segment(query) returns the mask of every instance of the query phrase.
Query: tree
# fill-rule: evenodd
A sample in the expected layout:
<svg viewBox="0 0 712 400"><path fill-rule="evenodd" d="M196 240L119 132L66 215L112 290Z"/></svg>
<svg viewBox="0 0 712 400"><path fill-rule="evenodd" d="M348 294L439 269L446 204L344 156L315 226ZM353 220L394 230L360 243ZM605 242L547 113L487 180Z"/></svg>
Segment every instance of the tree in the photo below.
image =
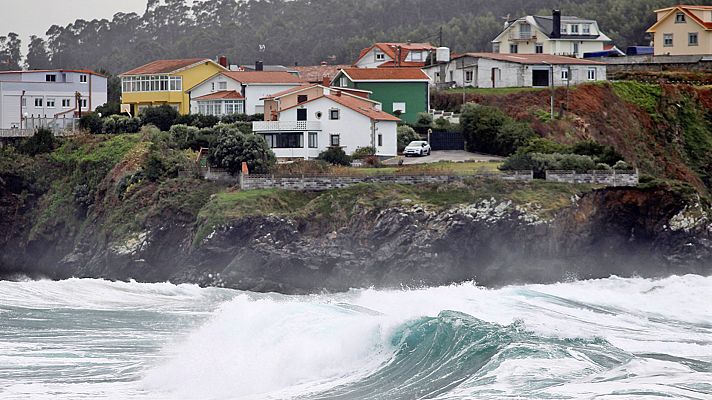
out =
<svg viewBox="0 0 712 400"><path fill-rule="evenodd" d="M471 103L464 105L460 119L463 135L466 141L467 151L473 151L494 154L498 154L497 146L496 142L498 138L501 126L508 122L508 117L498 108Z"/></svg>
<svg viewBox="0 0 712 400"><path fill-rule="evenodd" d="M32 34L31 37L25 62L28 69L47 69L51 68L51 62L50 57L45 40Z"/></svg>
<svg viewBox="0 0 712 400"><path fill-rule="evenodd" d="M164 104L156 107L148 107L141 112L140 118L143 125L151 124L163 131L168 131L175 122L179 116L178 111L169 105Z"/></svg>
<svg viewBox="0 0 712 400"><path fill-rule="evenodd" d="M276 163L276 158L274 154L271 150L262 136L251 134L244 134L234 128L223 130L214 147L211 148L209 155L209 162L219 167L227 169L231 174L235 174L241 171L242 166L242 162L246 162L250 172L260 174L269 173Z"/></svg>
<svg viewBox="0 0 712 400"><path fill-rule="evenodd" d="M101 118L96 112L89 113L83 114L79 121L79 127L93 134L101 134L103 131L103 122Z"/></svg>
<svg viewBox="0 0 712 400"><path fill-rule="evenodd" d="M54 148L56 143L56 140L51 130L44 128L40 128L35 132L33 136L23 140L18 149L22 153L32 156L39 154L51 152Z"/></svg>
<svg viewBox="0 0 712 400"><path fill-rule="evenodd" d="M420 136L414 129L407 125L402 125L397 128L397 142L398 152L403 151L408 144L413 141L421 140Z"/></svg>
<svg viewBox="0 0 712 400"><path fill-rule="evenodd" d="M20 64L22 56L21 49L21 41L17 33L11 32L6 36L0 36L0 70L21 70Z"/></svg>
<svg viewBox="0 0 712 400"><path fill-rule="evenodd" d="M323 151L318 155L317 159L336 165L350 166L352 161L351 157L345 153L341 147L333 146Z"/></svg>

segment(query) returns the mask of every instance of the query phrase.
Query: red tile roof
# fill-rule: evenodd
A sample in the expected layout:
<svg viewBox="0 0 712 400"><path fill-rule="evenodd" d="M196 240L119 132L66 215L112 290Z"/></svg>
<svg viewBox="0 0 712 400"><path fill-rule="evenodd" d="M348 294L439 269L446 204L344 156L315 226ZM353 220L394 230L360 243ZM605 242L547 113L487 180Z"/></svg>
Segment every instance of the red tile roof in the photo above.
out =
<svg viewBox="0 0 712 400"><path fill-rule="evenodd" d="M679 11L683 12L706 30L712 30L712 22L708 22L701 19L690 10L712 10L712 6L704 6L682 5L679 5L671 7L655 10L656 13L664 11L668 11L668 13L653 24L646 32L654 32L656 27L674 13L679 10Z"/></svg>
<svg viewBox="0 0 712 400"><path fill-rule="evenodd" d="M274 99L294 92L298 92L306 89L314 87L319 86L318 84L303 84L305 85L296 86L292 88L288 89L263 97L262 100L267 99Z"/></svg>
<svg viewBox="0 0 712 400"><path fill-rule="evenodd" d="M292 68L298 72L301 79L307 82L322 83L325 77L330 80L343 68L349 68L349 65L318 65L314 66L296 66Z"/></svg>
<svg viewBox="0 0 712 400"><path fill-rule="evenodd" d="M282 83L289 84L304 83L302 79L290 73L281 71L229 71L221 73L230 78L245 84L260 84L258 83L267 84L278 84Z"/></svg>
<svg viewBox="0 0 712 400"><path fill-rule="evenodd" d="M399 118L380 110L375 109L372 102L363 100L359 98L343 94L339 96L331 94L325 96L333 101L353 110L374 120L387 121L392 121L399 122Z"/></svg>
<svg viewBox="0 0 712 400"><path fill-rule="evenodd" d="M194 98L194 100L220 100L245 99L240 92L234 91L219 91Z"/></svg>
<svg viewBox="0 0 712 400"><path fill-rule="evenodd" d="M144 65L125 72L119 75L135 75L158 74L166 74L203 62L213 62L212 60L205 58L191 58L189 59L159 60L154 61Z"/></svg>
<svg viewBox="0 0 712 400"><path fill-rule="evenodd" d="M398 58L396 55L398 46L401 48L400 61L399 66L406 67L404 66L420 67L424 66L426 62L406 62L405 60L410 52L411 50L431 51L437 48L428 43L375 43L373 46L363 49L355 63L365 56L370 51L376 46L393 60L382 64L382 66L389 67L396 66L394 61Z"/></svg>
<svg viewBox="0 0 712 400"><path fill-rule="evenodd" d="M456 58L459 58L467 56L475 58L483 58L521 64L532 64L532 65L548 63L548 64L563 65L605 65L605 63L589 60L591 59L580 59L571 57L545 54L524 54L518 53L514 54L498 53L465 53L460 55Z"/></svg>
<svg viewBox="0 0 712 400"><path fill-rule="evenodd" d="M349 68L341 70L350 78L354 81L406 80L411 81L429 81L429 76L419 68Z"/></svg>

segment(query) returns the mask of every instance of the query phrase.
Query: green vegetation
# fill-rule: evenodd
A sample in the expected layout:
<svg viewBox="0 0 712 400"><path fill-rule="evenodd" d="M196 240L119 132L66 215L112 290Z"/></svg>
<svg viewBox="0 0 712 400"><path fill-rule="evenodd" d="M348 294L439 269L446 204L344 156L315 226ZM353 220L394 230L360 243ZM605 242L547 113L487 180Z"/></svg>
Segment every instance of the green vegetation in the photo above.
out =
<svg viewBox="0 0 712 400"><path fill-rule="evenodd" d="M232 127L225 127L220 133L215 145L210 149L209 160L212 164L228 170L231 174L235 174L241 171L243 162L247 164L249 171L259 174L270 172L276 163L276 158L263 137L259 135L249 134L244 134L237 129Z"/></svg>
<svg viewBox="0 0 712 400"><path fill-rule="evenodd" d="M463 134L469 151L473 151L506 156L513 153L536 135L529 124L515 121L498 108L471 103L464 105L460 120Z"/></svg>
<svg viewBox="0 0 712 400"><path fill-rule="evenodd" d="M534 91L549 90L546 88L520 87L490 88L481 88L467 87L465 88L454 88L445 90L445 93L460 93L486 95L504 95L513 93L530 92Z"/></svg>
<svg viewBox="0 0 712 400"><path fill-rule="evenodd" d="M407 125L402 125L397 128L397 148L399 152L402 152L409 143L413 141L421 140L421 136L411 127Z"/></svg>
<svg viewBox="0 0 712 400"><path fill-rule="evenodd" d="M659 102L662 95L662 90L660 85L631 81L619 81L610 83L613 88L615 94L625 101L641 108L652 116L656 116Z"/></svg>
<svg viewBox="0 0 712 400"><path fill-rule="evenodd" d="M326 162L330 164L337 165L348 166L352 163L352 158L344 152L344 151L341 147L333 146L323 151L319 154L317 159Z"/></svg>

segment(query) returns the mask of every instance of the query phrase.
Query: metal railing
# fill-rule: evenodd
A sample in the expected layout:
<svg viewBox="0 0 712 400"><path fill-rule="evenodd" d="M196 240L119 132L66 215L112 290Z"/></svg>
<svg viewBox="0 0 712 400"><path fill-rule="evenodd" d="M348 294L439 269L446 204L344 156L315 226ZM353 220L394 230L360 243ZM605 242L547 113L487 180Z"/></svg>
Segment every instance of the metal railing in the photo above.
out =
<svg viewBox="0 0 712 400"><path fill-rule="evenodd" d="M536 40L536 34L532 32L514 32L514 31L509 33L509 39L512 40L521 40L525 41Z"/></svg>
<svg viewBox="0 0 712 400"><path fill-rule="evenodd" d="M321 123L317 121L255 121L253 124L253 131L257 132L276 131L278 132L283 131L316 131L321 130Z"/></svg>

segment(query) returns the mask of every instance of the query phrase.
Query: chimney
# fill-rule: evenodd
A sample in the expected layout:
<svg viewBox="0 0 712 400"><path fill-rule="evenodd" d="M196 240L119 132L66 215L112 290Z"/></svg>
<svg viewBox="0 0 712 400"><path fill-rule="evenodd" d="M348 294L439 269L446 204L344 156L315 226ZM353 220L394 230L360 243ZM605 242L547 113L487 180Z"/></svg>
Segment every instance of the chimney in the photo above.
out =
<svg viewBox="0 0 712 400"><path fill-rule="evenodd" d="M256 61L255 66L255 71L262 71L264 70L264 66L263 61Z"/></svg>
<svg viewBox="0 0 712 400"><path fill-rule="evenodd" d="M557 9L554 9L552 15L552 23L553 21L552 31L550 37L551 39L561 38L561 11Z"/></svg>
<svg viewBox="0 0 712 400"><path fill-rule="evenodd" d="M223 55L219 57L218 62L220 65L226 68L228 68L228 62L227 57Z"/></svg>
<svg viewBox="0 0 712 400"><path fill-rule="evenodd" d="M331 83L331 81L329 77L325 75L322 79L322 86L329 87Z"/></svg>

